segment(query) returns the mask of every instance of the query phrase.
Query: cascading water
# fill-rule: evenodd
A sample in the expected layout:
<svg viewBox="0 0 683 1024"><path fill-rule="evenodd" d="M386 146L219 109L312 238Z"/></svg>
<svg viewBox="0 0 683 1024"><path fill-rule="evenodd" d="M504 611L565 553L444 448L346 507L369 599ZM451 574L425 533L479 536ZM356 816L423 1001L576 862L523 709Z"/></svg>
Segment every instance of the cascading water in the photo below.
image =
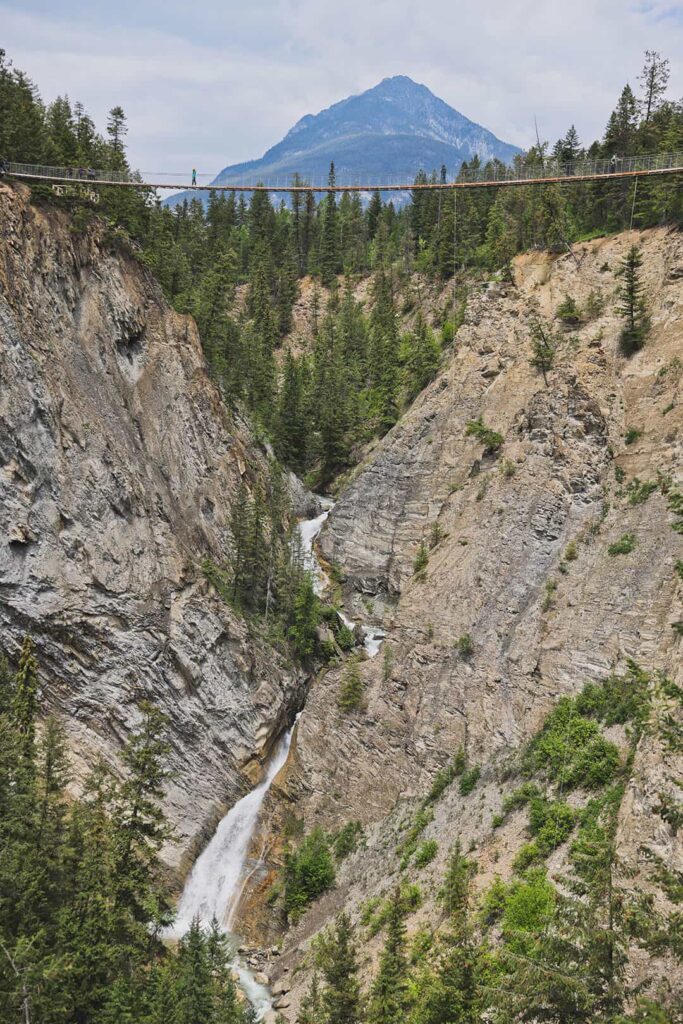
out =
<svg viewBox="0 0 683 1024"><path fill-rule="evenodd" d="M312 520L305 520L299 523L299 532L304 568L312 574L315 593L319 596L323 593L327 582L326 577L314 553L313 546L334 504L330 499L318 496L318 500L323 509L322 513Z"/></svg>
<svg viewBox="0 0 683 1024"><path fill-rule="evenodd" d="M220 822L212 839L197 859L187 880L178 905L174 924L168 932L168 938L182 938L196 917L202 925L209 925L214 918L229 932L244 887L246 863L264 800L275 778L287 760L298 716L295 723L280 740L267 765L265 775L261 782L235 805ZM300 522L299 531L302 556L305 568L313 575L315 593L322 594L328 581L314 553L313 546L334 504L330 499L318 497L323 512L313 519ZM268 989L257 982L252 971L238 959L234 965L242 989L256 1012L257 1020L262 1020L273 1005ZM365 648L370 658L376 654L384 636L382 631L373 627L363 627ZM341 613L342 620L352 631L356 624Z"/></svg>
<svg viewBox="0 0 683 1024"><path fill-rule="evenodd" d="M263 801L275 777L286 762L295 725L281 739L276 750L268 763L265 776L258 786L237 802L219 824L213 837L194 864L178 905L173 932L178 937L186 933L195 917L201 924L209 925L214 917L229 930L242 887L242 876L251 841L255 831Z"/></svg>

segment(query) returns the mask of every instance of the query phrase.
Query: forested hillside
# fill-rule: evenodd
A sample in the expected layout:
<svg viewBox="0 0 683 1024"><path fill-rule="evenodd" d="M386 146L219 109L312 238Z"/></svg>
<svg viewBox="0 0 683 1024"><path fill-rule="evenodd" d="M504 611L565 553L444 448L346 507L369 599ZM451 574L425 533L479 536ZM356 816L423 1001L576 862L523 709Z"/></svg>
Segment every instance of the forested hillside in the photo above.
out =
<svg viewBox="0 0 683 1024"><path fill-rule="evenodd" d="M389 429L406 406L436 372L441 348L452 341L469 282L477 275L506 274L513 255L535 247L565 251L570 242L627 228L682 223L683 197L677 177L634 182L627 180L455 193L415 192L411 203L397 211L376 192L365 207L358 195L329 196L319 203L312 193L294 194L291 207L274 208L266 194L255 194L248 205L243 196L212 193L207 207L195 199L173 210L155 204L150 195L103 189L103 210L142 247L142 258L155 273L175 308L195 316L210 367L229 404L241 403L262 424L283 460L300 472L315 471L311 481L323 487L352 462L354 448ZM3 60L0 72L0 151L5 157L63 164L125 167L125 115L119 107L112 108L104 141L81 106L61 97L45 108L28 79ZM584 154L605 157L683 148L683 106L667 96L668 61L649 51L635 91L626 84L599 140L583 145L574 126L550 148L546 143L532 147L523 158L526 166L553 157L566 162ZM312 274L331 295L315 325L313 350L294 359L286 355L292 308L301 278ZM454 278L454 298L414 319L408 332L401 329L401 316L420 307L413 276L436 282ZM354 283L368 274L372 280L372 301L362 310L354 299ZM440 169L425 168L418 181L440 180ZM246 286L246 301L239 301L241 285Z"/></svg>

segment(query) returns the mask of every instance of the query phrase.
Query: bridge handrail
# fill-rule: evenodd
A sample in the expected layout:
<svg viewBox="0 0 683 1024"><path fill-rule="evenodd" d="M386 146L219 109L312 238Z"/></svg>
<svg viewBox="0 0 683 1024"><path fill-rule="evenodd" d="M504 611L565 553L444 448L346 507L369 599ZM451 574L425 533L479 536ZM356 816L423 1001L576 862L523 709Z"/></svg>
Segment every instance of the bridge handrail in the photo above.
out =
<svg viewBox="0 0 683 1024"><path fill-rule="evenodd" d="M496 183L533 181L598 177L605 175L624 176L635 173L660 172L683 170L683 152L643 154L597 158L582 157L573 161L563 162L551 157L543 160L532 161L520 156L510 166L497 162L482 164L476 169L469 166L445 181L426 178L423 172L419 172L422 187L448 187L460 183ZM293 185L284 178L266 180L257 177L248 183L227 181L223 183L195 185L180 182L176 184L148 182L137 172L122 170L48 166L10 161L6 166L7 173L32 180L76 184L124 184L136 187L190 189L208 190L215 187L227 190L251 189L258 185L271 190L291 191ZM381 187L409 190L415 186L417 175L415 171L406 171L404 176L392 181L384 179L366 184L358 183L358 171L354 181L345 183L343 172L337 175L335 188L368 191ZM317 191L329 191L329 186L300 179L302 188L311 188Z"/></svg>

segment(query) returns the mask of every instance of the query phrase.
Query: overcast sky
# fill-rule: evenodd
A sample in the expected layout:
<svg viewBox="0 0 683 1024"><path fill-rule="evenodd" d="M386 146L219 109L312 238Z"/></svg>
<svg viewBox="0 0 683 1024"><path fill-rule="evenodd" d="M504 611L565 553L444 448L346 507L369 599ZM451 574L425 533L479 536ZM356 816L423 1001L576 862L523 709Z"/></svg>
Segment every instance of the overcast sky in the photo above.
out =
<svg viewBox="0 0 683 1024"><path fill-rule="evenodd" d="M194 164L201 172L215 173L225 165L260 156L305 113L313 113L392 74L405 74L426 85L441 98L506 141L526 146L533 137L535 115L543 137L553 141L574 121L583 142L599 136L626 80L636 88L644 49L657 49L672 59L671 95L683 96L683 0L430 0L240 0L110 0L0 0L0 44L17 66L29 74L47 101L66 92L72 100L80 99L102 129L110 106L121 104L129 117L129 152L132 164L144 171L185 171Z"/></svg>

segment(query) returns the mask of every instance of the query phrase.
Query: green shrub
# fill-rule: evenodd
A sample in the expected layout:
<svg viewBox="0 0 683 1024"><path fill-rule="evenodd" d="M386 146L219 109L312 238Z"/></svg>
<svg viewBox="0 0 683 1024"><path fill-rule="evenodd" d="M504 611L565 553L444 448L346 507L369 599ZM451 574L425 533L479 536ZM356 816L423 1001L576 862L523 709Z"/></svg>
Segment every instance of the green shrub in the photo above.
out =
<svg viewBox="0 0 683 1024"><path fill-rule="evenodd" d="M634 550L636 543L635 536L631 533L626 533L617 541L608 546L608 555L613 556L630 553Z"/></svg>
<svg viewBox="0 0 683 1024"><path fill-rule="evenodd" d="M422 842L416 851L413 862L415 867L419 869L427 865L433 861L437 854L438 850L438 845L437 841L433 839L429 839Z"/></svg>
<svg viewBox="0 0 683 1024"><path fill-rule="evenodd" d="M634 443L639 440L642 435L643 431L636 428L629 428L626 433L624 441L626 445L630 445Z"/></svg>
<svg viewBox="0 0 683 1024"><path fill-rule="evenodd" d="M562 698L547 720L542 730L530 743L523 760L523 771L529 775L540 771L550 780L569 789L577 787L596 788L612 780L620 769L620 758L616 746L602 737L597 722L581 714L578 709L577 702L568 698Z"/></svg>
<svg viewBox="0 0 683 1024"><path fill-rule="evenodd" d="M464 751L461 747L451 763L437 772L429 792L424 802L424 806L435 803L441 796L445 790L455 777L461 775L465 767L465 760Z"/></svg>
<svg viewBox="0 0 683 1024"><path fill-rule="evenodd" d="M474 648L474 644L470 633L466 633L461 635L456 642L456 648L461 657L467 659L473 654Z"/></svg>
<svg viewBox="0 0 683 1024"><path fill-rule="evenodd" d="M678 560L675 564L675 571L681 580L683 580L683 560Z"/></svg>
<svg viewBox="0 0 683 1024"><path fill-rule="evenodd" d="M472 436L481 442L484 447L486 453L494 453L502 446L504 439L502 435L486 426L480 416L477 420L469 421L465 432L466 436Z"/></svg>
<svg viewBox="0 0 683 1024"><path fill-rule="evenodd" d="M367 927L370 937L376 936L388 921L392 908L392 900L379 897L374 897L365 903L361 915L361 922ZM420 888L417 884L405 882L400 886L400 896L403 909L406 914L412 912L420 907L422 903L422 893Z"/></svg>
<svg viewBox="0 0 683 1024"><path fill-rule="evenodd" d="M491 925L501 918L504 911L508 894L508 887L499 875L496 875L491 885L484 893L481 901L480 910L480 915L483 922L488 925Z"/></svg>
<svg viewBox="0 0 683 1024"><path fill-rule="evenodd" d="M413 937L410 947L409 960L410 964L414 966L425 960L429 953L433 945L433 935L428 929L419 929Z"/></svg>
<svg viewBox="0 0 683 1024"><path fill-rule="evenodd" d="M445 535L441 525L435 521L431 526L429 542L429 549L432 550L441 542Z"/></svg>
<svg viewBox="0 0 683 1024"><path fill-rule="evenodd" d="M341 680L338 699L338 707L344 714L360 709L364 702L364 688L360 673L358 661L353 657L348 663Z"/></svg>
<svg viewBox="0 0 683 1024"><path fill-rule="evenodd" d="M332 848L336 861L340 862L356 850L359 842L363 835L363 828L361 822L353 819L341 828L332 841Z"/></svg>
<svg viewBox="0 0 683 1024"><path fill-rule="evenodd" d="M527 782L513 791L511 794L504 799L502 812L505 817L512 811L527 805L532 800L538 798L541 794L539 787L535 783Z"/></svg>
<svg viewBox="0 0 683 1024"><path fill-rule="evenodd" d="M580 312L576 301L566 293L565 298L557 310L557 318L567 325L575 325L579 323L581 318Z"/></svg>
<svg viewBox="0 0 683 1024"><path fill-rule="evenodd" d="M536 843L534 841L523 844L517 852L513 860L513 868L516 872L521 873L525 871L533 864L537 862L541 859L541 853Z"/></svg>
<svg viewBox="0 0 683 1024"><path fill-rule="evenodd" d="M555 888L548 880L542 868L536 868L529 871L524 879L513 883L508 891L502 916L502 931L512 943L523 933L539 936L551 921L555 905Z"/></svg>
<svg viewBox="0 0 683 1024"><path fill-rule="evenodd" d="M563 558L564 557L565 561L575 561L578 557L578 552L576 542L572 540L568 544L565 549Z"/></svg>
<svg viewBox="0 0 683 1024"><path fill-rule="evenodd" d="M509 459L505 459L503 463L502 470L504 476L509 479L513 477L516 473L517 468L515 462Z"/></svg>
<svg viewBox="0 0 683 1024"><path fill-rule="evenodd" d="M545 856L567 839L574 828L576 817L574 810L566 803L549 801L545 798L539 797L531 801L529 811L529 822L530 830L535 839L540 855Z"/></svg>
<svg viewBox="0 0 683 1024"><path fill-rule="evenodd" d="M421 580L425 578L429 557L427 548L423 540L419 547L413 563L413 573L417 578Z"/></svg>
<svg viewBox="0 0 683 1024"><path fill-rule="evenodd" d="M554 601L554 595L557 589L557 582L553 579L546 580L544 598L541 607L543 612L547 612L552 608Z"/></svg>
<svg viewBox="0 0 683 1024"><path fill-rule="evenodd" d="M627 488L627 492L629 504L633 506L644 503L659 486L658 482L654 481L640 481L636 476L629 484Z"/></svg>
<svg viewBox="0 0 683 1024"><path fill-rule="evenodd" d="M286 852L284 862L284 906L289 921L297 921L308 904L333 885L335 880L335 871L327 837L321 828L315 828L302 842L298 849Z"/></svg>
<svg viewBox="0 0 683 1024"><path fill-rule="evenodd" d="M600 292L593 290L589 293L585 303L583 312L585 319L590 321L596 319L602 314L604 307L604 300Z"/></svg>
<svg viewBox="0 0 683 1024"><path fill-rule="evenodd" d="M683 803L677 802L665 793L660 792L659 797L659 805L655 808L655 812L670 826L674 836L678 834L679 829L683 829Z"/></svg>
<svg viewBox="0 0 683 1024"><path fill-rule="evenodd" d="M460 779L459 790L461 795L465 796L472 792L476 785L480 777L481 771L480 766L474 765L469 769L464 771Z"/></svg>
<svg viewBox="0 0 683 1024"><path fill-rule="evenodd" d="M338 645L342 651L350 651L355 645L356 641L355 636L352 630L342 623L338 628L336 632L336 640Z"/></svg>
<svg viewBox="0 0 683 1024"><path fill-rule="evenodd" d="M419 837L428 825L433 821L434 813L432 807L424 806L419 809L414 817L406 835L402 842L397 846L397 851L401 857L401 867L407 866L413 854L417 848Z"/></svg>

